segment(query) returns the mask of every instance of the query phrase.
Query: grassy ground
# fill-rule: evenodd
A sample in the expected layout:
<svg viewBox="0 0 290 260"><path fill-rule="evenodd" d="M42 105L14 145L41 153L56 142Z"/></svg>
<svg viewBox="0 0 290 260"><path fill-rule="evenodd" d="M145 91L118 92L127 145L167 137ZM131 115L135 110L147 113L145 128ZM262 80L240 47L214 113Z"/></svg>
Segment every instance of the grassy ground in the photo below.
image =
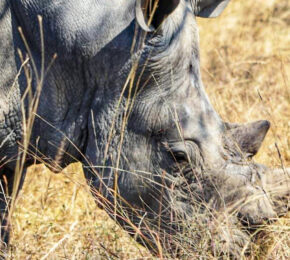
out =
<svg viewBox="0 0 290 260"><path fill-rule="evenodd" d="M267 119L272 122L272 127L256 160L269 166L274 167L283 164L289 167L290 159L290 89L289 85L290 61L290 5L288 0L234 0L230 5L221 18L212 20L199 20L201 39L201 50L203 81L212 102L216 109L225 120L233 122L246 122L259 119ZM11 254L11 259L141 259L150 258L150 254L129 237L101 210L97 208L87 189L80 165L74 164L67 168L62 174L54 175L41 165L32 167L30 169L13 215L13 227ZM261 245L258 253L249 259L290 259L290 218L284 218L268 227L263 237L256 242ZM277 149L282 154L280 158Z"/></svg>

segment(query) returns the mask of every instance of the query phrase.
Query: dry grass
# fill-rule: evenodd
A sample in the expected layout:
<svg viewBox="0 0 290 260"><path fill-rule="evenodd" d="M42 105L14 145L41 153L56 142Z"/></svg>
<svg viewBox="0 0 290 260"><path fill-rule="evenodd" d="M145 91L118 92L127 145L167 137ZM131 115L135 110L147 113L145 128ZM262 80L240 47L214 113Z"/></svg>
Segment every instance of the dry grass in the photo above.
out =
<svg viewBox="0 0 290 260"><path fill-rule="evenodd" d="M42 259L61 259L91 259L111 257L116 256L125 260L136 256L143 257L149 254L142 247L135 242L105 214L105 212L97 208L83 177L81 168L79 164L73 164L58 175L51 173L42 165L31 168L26 179L23 191L19 200L13 217L12 254L12 259Z"/></svg>
<svg viewBox="0 0 290 260"><path fill-rule="evenodd" d="M269 166L274 167L283 164L289 167L290 157L290 111L289 107L290 99L289 77L290 65L290 5L287 0L234 0L221 18L212 20L200 20L201 48L203 80L211 100L216 109L225 120L233 122L246 122L259 119L269 119L272 124L271 130L256 160ZM11 254L11 259L142 259L151 256L147 251L136 243L123 231L101 210L97 208L85 184L80 165L76 164L66 169L62 174L54 175L41 165L30 168L22 191L19 197L16 209L13 215L13 227ZM271 225L257 241L258 247L256 253L249 259L290 259L290 223L289 218L284 218ZM282 155L281 159L278 154L277 147Z"/></svg>

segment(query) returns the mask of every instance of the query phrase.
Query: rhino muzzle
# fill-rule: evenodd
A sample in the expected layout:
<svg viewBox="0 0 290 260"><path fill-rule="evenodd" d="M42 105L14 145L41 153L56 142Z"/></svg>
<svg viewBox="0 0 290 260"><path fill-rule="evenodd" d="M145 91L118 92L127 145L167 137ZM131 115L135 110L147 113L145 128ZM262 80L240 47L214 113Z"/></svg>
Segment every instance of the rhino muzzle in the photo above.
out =
<svg viewBox="0 0 290 260"><path fill-rule="evenodd" d="M195 219L197 214L212 214L213 219L220 215L226 214L231 219L230 223L241 223L233 225L232 231L237 230L234 236L225 235L227 239L232 238L228 245L235 248L230 249L231 253L236 254L249 243L250 239L247 234L248 231L242 232L243 228L250 230L268 222L276 220L279 216L283 216L289 211L290 191L290 180L289 169L270 169L263 165L253 162L252 158L258 151L270 126L269 121L258 121L247 125L230 124L226 124L225 131L223 138L224 149L223 159L220 167L209 167L203 162L206 160L197 144L193 145L185 142L181 145L171 144L170 148L175 157L177 164L176 168L172 170L173 181L171 182L168 194L172 203L171 207L176 215L180 215L190 223ZM237 229L238 224L243 226ZM218 231L219 235L225 233ZM225 237L219 237L219 239L225 239Z"/></svg>

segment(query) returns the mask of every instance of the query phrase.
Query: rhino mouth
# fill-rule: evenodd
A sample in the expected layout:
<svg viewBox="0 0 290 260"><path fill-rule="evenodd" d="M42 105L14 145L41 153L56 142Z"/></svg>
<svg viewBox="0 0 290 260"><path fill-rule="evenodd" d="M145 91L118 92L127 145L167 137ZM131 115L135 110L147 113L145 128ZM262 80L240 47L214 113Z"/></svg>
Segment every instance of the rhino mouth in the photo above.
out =
<svg viewBox="0 0 290 260"><path fill-rule="evenodd" d="M253 241L261 228L280 217L285 215L289 211L290 191L290 175L285 174L282 170L272 170L262 165L251 162L234 162L229 160L219 169L210 169L203 167L197 167L193 168L191 164L186 161L184 155L182 154L175 159L181 159L175 169L173 174L175 178L171 184L171 189L169 193L170 199L172 203L171 207L176 215L176 220L171 221L171 230L180 230L184 228L186 230L183 236L187 236L190 246L195 247L194 241L201 240L202 236L196 230L201 230L205 225L210 227L211 239L210 244L222 246L217 251L230 252L231 259L240 259L241 252L248 252ZM168 219L166 223L168 226Z"/></svg>

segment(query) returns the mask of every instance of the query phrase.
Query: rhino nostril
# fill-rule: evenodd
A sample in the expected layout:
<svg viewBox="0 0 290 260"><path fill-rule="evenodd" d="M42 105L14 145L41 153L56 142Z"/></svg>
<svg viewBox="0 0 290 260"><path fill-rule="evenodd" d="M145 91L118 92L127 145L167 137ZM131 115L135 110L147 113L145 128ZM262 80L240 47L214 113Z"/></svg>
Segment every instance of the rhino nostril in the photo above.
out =
<svg viewBox="0 0 290 260"><path fill-rule="evenodd" d="M260 225L264 224L268 224L272 223L276 220L276 216L273 216L272 214L268 216L261 216L255 215L257 216L251 216L248 214L246 214L238 213L237 217L244 226L250 229L255 229L259 227Z"/></svg>
<svg viewBox="0 0 290 260"><path fill-rule="evenodd" d="M255 229L260 225L264 223L264 220L259 218L255 218L247 215L238 215L238 217L240 221L243 226L250 230Z"/></svg>
<svg viewBox="0 0 290 260"><path fill-rule="evenodd" d="M263 222L270 224L274 223L276 220L277 219L272 217L270 218L265 218L264 217Z"/></svg>
<svg viewBox="0 0 290 260"><path fill-rule="evenodd" d="M243 214L239 212L237 215L238 218L243 225L248 227L254 224L254 219L247 214Z"/></svg>

